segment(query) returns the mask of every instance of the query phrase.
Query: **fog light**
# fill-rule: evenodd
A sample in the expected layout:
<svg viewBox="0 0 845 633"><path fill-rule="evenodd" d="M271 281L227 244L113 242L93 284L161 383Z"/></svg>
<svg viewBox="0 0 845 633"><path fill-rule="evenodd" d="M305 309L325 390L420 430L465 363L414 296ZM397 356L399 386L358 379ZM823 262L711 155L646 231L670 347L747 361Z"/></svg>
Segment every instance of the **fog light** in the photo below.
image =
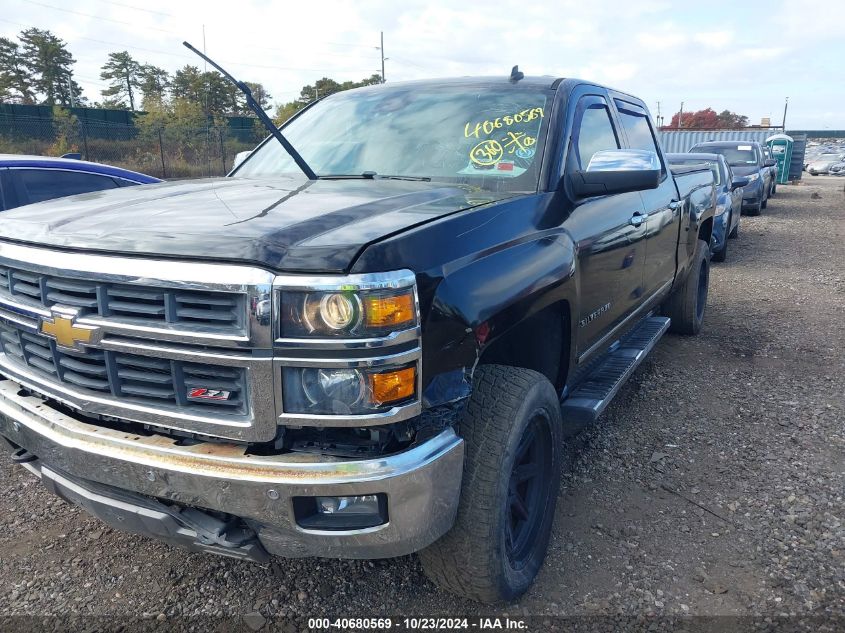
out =
<svg viewBox="0 0 845 633"><path fill-rule="evenodd" d="M364 495L360 496L338 497L316 497L317 509L320 514L347 514L349 515L374 514L378 515L379 509L378 499L376 495Z"/></svg>
<svg viewBox="0 0 845 633"><path fill-rule="evenodd" d="M296 522L301 528L316 530L355 530L379 526L388 522L387 496L383 493L366 495L342 496L293 497L293 505Z"/></svg>

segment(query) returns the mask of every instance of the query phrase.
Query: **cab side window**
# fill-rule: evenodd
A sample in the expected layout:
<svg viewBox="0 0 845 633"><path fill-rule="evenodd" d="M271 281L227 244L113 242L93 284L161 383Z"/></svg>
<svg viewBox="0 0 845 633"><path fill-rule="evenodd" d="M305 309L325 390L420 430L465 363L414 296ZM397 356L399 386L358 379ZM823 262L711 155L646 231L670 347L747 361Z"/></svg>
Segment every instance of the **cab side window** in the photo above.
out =
<svg viewBox="0 0 845 633"><path fill-rule="evenodd" d="M106 176L88 173L66 171L51 169L17 169L12 172L17 176L19 195L22 204L29 204L60 197L89 192L117 188L115 181Z"/></svg>
<svg viewBox="0 0 845 633"><path fill-rule="evenodd" d="M572 138L572 147L577 165L576 169L586 170L595 153L604 150L619 149L619 142L611 118L609 108L602 98L593 96L582 97L577 107Z"/></svg>

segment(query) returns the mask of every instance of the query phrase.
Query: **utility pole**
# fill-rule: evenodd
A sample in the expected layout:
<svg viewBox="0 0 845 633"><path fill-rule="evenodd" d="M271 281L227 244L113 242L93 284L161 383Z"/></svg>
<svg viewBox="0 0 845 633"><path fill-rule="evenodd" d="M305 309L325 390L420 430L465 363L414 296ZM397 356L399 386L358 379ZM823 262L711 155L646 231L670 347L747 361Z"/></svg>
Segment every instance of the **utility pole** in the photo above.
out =
<svg viewBox="0 0 845 633"><path fill-rule="evenodd" d="M680 109L677 128L680 129L682 126L682 120L684 103L683 100L680 105Z"/></svg>
<svg viewBox="0 0 845 633"><path fill-rule="evenodd" d="M69 94L71 109L75 106L74 102L74 98L72 82L72 77L69 75L67 79L67 83Z"/></svg>
<svg viewBox="0 0 845 633"><path fill-rule="evenodd" d="M784 110L782 124L783 133L785 134L785 130L786 130L785 126L787 111L788 105L788 101L789 97L786 97L785 100Z"/></svg>
<svg viewBox="0 0 845 633"><path fill-rule="evenodd" d="M661 101L657 101L657 107L656 124L658 128L662 127L661 107L660 102Z"/></svg>
<svg viewBox="0 0 845 633"><path fill-rule="evenodd" d="M383 30L380 34L380 47L377 47L381 54L381 73L382 83L386 83L385 72L385 64L384 47L384 43Z"/></svg>

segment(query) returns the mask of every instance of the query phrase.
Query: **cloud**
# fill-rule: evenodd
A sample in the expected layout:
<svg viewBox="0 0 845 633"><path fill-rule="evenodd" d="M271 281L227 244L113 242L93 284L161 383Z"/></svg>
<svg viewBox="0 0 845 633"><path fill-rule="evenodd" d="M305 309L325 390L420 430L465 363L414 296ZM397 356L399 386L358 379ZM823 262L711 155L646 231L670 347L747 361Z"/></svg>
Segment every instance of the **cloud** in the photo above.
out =
<svg viewBox="0 0 845 633"><path fill-rule="evenodd" d="M239 0L235 11L232 6L200 0L149 0L121 3L104 0L77 0L72 5L56 0L38 0L66 11L52 10L26 2L6 3L0 23L0 34L13 37L25 26L47 27L66 40L78 61L75 70L89 99L100 100L100 68L109 52L127 49L141 62L154 63L172 72L185 64L203 65L180 46L183 38L201 46L204 26L207 52L242 79L262 82L279 103L296 98L302 86L326 75L340 81L362 78L380 70L379 31L385 31L387 81L462 75L506 75L515 63L528 74L574 76L604 82L642 97L650 105L685 102L687 107L739 110L754 120L782 109L783 97L791 94L790 119L808 127L835 103L845 103L845 82L831 85L838 67L817 59L818 50L831 60L845 57L842 33L845 5L828 2L821 15L792 0L767 0L765 10L733 0L711 0L705 5L681 4L658 0L588 2L569 0L529 3L524 0L464 0L460 3L444 0L355 0L317 0L269 4L262 0ZM782 34L772 46L772 33ZM845 129L845 113L837 125Z"/></svg>
<svg viewBox="0 0 845 633"><path fill-rule="evenodd" d="M712 31L697 33L693 35L693 40L698 43L711 48L719 49L723 49L733 42L734 38L734 33L731 31L722 30L720 31Z"/></svg>

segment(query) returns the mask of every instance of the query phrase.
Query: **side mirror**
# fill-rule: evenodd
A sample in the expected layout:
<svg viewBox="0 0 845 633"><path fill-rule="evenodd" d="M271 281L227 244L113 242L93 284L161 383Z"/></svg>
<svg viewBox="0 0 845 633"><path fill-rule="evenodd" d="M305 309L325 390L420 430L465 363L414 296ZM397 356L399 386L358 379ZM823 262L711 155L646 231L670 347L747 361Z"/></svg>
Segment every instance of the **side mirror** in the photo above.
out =
<svg viewBox="0 0 845 633"><path fill-rule="evenodd" d="M749 179L744 177L736 177L732 180L731 187L731 191L747 186L749 183Z"/></svg>
<svg viewBox="0 0 845 633"><path fill-rule="evenodd" d="M239 166L251 153L251 151L243 151L237 153L234 158L233 163L233 170Z"/></svg>
<svg viewBox="0 0 845 633"><path fill-rule="evenodd" d="M660 183L661 169L659 158L655 152L644 150L615 149L596 152L591 159L586 170L577 170L569 175L569 182L573 192L579 198L592 196L605 195L656 189Z"/></svg>
<svg viewBox="0 0 845 633"><path fill-rule="evenodd" d="M776 165L777 164L776 160L772 159L766 159L764 162L764 166L767 167L771 167Z"/></svg>

